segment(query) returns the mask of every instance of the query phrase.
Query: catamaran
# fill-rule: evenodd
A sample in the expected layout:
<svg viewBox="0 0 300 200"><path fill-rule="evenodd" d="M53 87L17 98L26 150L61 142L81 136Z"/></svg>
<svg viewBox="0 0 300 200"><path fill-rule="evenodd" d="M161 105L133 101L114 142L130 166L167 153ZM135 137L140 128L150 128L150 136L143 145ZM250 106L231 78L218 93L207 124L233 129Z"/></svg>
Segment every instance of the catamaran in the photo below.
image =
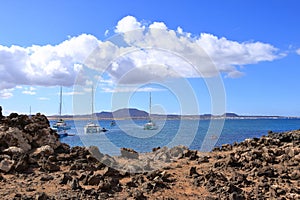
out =
<svg viewBox="0 0 300 200"><path fill-rule="evenodd" d="M66 123L62 118L61 116L62 112L62 87L60 87L60 95L59 110L59 116L58 120L54 123L52 127L59 132L61 131L65 131L71 129L71 126ZM64 134L61 136L63 136L68 134Z"/></svg>
<svg viewBox="0 0 300 200"><path fill-rule="evenodd" d="M93 119L94 107L94 103L93 98L94 100L94 95L93 86L92 88L92 101L91 106L92 104L91 108L92 112L91 113L91 118L89 122L84 126L84 132L85 134L89 134L105 132L108 130L102 127L96 123L92 121Z"/></svg>
<svg viewBox="0 0 300 200"><path fill-rule="evenodd" d="M144 125L144 130L154 130L158 129L158 127L155 123L151 118L152 102L151 96L151 92L150 91L149 98L149 116L148 114L149 121L145 124Z"/></svg>

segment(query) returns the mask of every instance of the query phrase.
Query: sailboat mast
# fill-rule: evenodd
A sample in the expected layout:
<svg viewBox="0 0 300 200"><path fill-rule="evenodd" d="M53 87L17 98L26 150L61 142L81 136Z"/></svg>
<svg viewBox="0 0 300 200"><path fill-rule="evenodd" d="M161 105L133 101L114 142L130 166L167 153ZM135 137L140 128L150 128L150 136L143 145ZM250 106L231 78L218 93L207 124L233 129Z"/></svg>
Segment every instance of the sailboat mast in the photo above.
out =
<svg viewBox="0 0 300 200"><path fill-rule="evenodd" d="M91 117L93 117L94 109L94 89L92 85L92 102L91 100L92 104L92 108L91 111L92 109Z"/></svg>
<svg viewBox="0 0 300 200"><path fill-rule="evenodd" d="M150 91L150 95L149 108L149 118L151 118L151 109L152 105L151 107L152 102L151 93Z"/></svg>
<svg viewBox="0 0 300 200"><path fill-rule="evenodd" d="M59 116L61 117L62 103L62 87L60 87L60 97L59 110Z"/></svg>

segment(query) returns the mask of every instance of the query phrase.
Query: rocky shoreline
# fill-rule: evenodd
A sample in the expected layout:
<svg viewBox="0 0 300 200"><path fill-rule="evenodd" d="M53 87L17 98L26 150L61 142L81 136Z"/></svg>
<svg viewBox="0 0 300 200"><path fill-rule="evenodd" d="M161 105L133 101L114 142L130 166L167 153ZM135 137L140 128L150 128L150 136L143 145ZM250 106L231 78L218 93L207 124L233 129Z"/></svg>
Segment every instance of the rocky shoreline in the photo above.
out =
<svg viewBox="0 0 300 200"><path fill-rule="evenodd" d="M0 195L1 199L37 199L41 200L52 199L163 199L233 199L300 199L300 130L281 133L275 133L269 132L267 136L259 138L248 139L242 142L233 145L225 144L211 152L204 153L189 149L183 146L179 146L171 148L154 148L152 152L140 154L131 149L121 148L121 156L113 157L103 154L95 147L71 147L60 142L56 133L50 128L48 119L44 115L38 114L30 117L13 113L6 117L2 116L0 110Z"/></svg>

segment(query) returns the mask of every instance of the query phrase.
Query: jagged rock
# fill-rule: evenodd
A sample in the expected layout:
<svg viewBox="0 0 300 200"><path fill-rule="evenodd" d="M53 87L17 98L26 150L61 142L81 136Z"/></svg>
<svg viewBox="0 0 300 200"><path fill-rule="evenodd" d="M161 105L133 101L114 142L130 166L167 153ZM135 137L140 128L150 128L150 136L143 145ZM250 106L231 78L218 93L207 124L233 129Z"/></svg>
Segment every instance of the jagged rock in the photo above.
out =
<svg viewBox="0 0 300 200"><path fill-rule="evenodd" d="M164 147L160 149L156 151L155 151L152 159L155 161L169 162L171 162L171 157L169 149L166 147Z"/></svg>
<svg viewBox="0 0 300 200"><path fill-rule="evenodd" d="M4 147L8 148L13 146L21 148L24 152L29 152L27 151L31 150L31 145L30 145L28 140L29 136L26 136L25 133L17 128L13 127L9 127L7 131L3 132L0 132L0 145L1 143Z"/></svg>
<svg viewBox="0 0 300 200"><path fill-rule="evenodd" d="M160 149L160 147L154 147L153 149L152 147L152 152L154 152Z"/></svg>
<svg viewBox="0 0 300 200"><path fill-rule="evenodd" d="M42 181L49 181L54 179L54 177L50 175L46 174L47 175L41 175L43 176L39 179Z"/></svg>
<svg viewBox="0 0 300 200"><path fill-rule="evenodd" d="M61 144L57 137L54 133L52 129L50 127L46 127L48 128L39 129L34 136L32 140L35 141L32 144L33 147L37 148L45 145L49 145L51 148L55 149L61 145Z"/></svg>
<svg viewBox="0 0 300 200"><path fill-rule="evenodd" d="M48 119L44 115L38 114L30 118L25 115L19 115L16 113L12 113L8 117L1 119L0 137L0 143L1 147L0 150L14 146L22 149L25 153L29 151L33 148L37 148L46 145L48 145L55 149L60 145L57 135L50 127Z"/></svg>
<svg viewBox="0 0 300 200"><path fill-rule="evenodd" d="M184 155L184 151L188 150L189 149L185 146L174 146L176 147L172 147L169 151L170 156L176 158L182 158Z"/></svg>
<svg viewBox="0 0 300 200"><path fill-rule="evenodd" d="M189 172L189 176L198 177L199 175L200 174L196 171L196 167L191 167Z"/></svg>
<svg viewBox="0 0 300 200"><path fill-rule="evenodd" d="M238 192L234 192L229 195L229 200L244 200L245 199L243 195L236 193Z"/></svg>
<svg viewBox="0 0 300 200"><path fill-rule="evenodd" d="M286 193L285 189L281 187L278 185L272 185L270 188L271 195L274 197L278 197L281 195L287 194Z"/></svg>
<svg viewBox="0 0 300 200"><path fill-rule="evenodd" d="M116 191L120 191L119 180L119 179L111 177L107 177L106 179L100 181L98 188L101 192L107 192Z"/></svg>
<svg viewBox="0 0 300 200"><path fill-rule="evenodd" d="M6 154L0 154L0 161L4 160L5 159L10 160L11 158L12 157Z"/></svg>
<svg viewBox="0 0 300 200"><path fill-rule="evenodd" d="M49 156L53 154L54 152L53 148L50 146L49 145L45 145L45 146L40 147L36 149L35 150L31 155L34 157L40 157Z"/></svg>
<svg viewBox="0 0 300 200"><path fill-rule="evenodd" d="M229 183L228 186L225 187L225 191L231 194L231 193L235 193L240 194L244 191L242 189L238 187L231 183Z"/></svg>
<svg viewBox="0 0 300 200"><path fill-rule="evenodd" d="M70 169L71 170L83 170L84 167L83 166L81 163L73 163L75 164L71 164Z"/></svg>
<svg viewBox="0 0 300 200"><path fill-rule="evenodd" d="M248 181L247 176L246 174L242 174L237 172L233 172L233 174L230 178L229 180L235 185L243 184L245 185L249 185L250 183L250 181Z"/></svg>
<svg viewBox="0 0 300 200"><path fill-rule="evenodd" d="M133 194L132 192L132 197L137 200L146 200L147 198L142 191L138 190L134 190Z"/></svg>
<svg viewBox="0 0 300 200"><path fill-rule="evenodd" d="M55 150L55 152L59 154L63 153L68 154L70 153L70 149L71 149L69 145L65 143L61 143Z"/></svg>
<svg viewBox="0 0 300 200"><path fill-rule="evenodd" d="M258 172L257 173L258 176L264 176L269 177L271 178L276 177L275 170L274 168L270 167L262 167L264 168L259 168Z"/></svg>
<svg viewBox="0 0 300 200"><path fill-rule="evenodd" d="M139 154L134 150L129 148L122 148L120 149L121 153L121 156L125 158L132 159L137 159L139 158Z"/></svg>
<svg viewBox="0 0 300 200"><path fill-rule="evenodd" d="M147 179L152 180L157 176L159 176L161 172L160 170L153 170L155 171L148 172L147 175Z"/></svg>
<svg viewBox="0 0 300 200"><path fill-rule="evenodd" d="M16 155L14 154L20 155L24 153L24 150L20 148L15 146L12 146L8 148L4 150L3 149L3 153L5 153L9 155Z"/></svg>
<svg viewBox="0 0 300 200"><path fill-rule="evenodd" d="M290 147L285 149L285 153L291 158L295 156L294 149L293 147Z"/></svg>
<svg viewBox="0 0 300 200"><path fill-rule="evenodd" d="M107 166L107 168L106 166L103 172L103 176L118 177L120 176L120 172L117 170L113 168Z"/></svg>
<svg viewBox="0 0 300 200"><path fill-rule="evenodd" d="M71 181L73 180L71 179L73 179L71 175L67 173L64 173L62 178L61 178L59 183L64 185L65 184L66 184Z"/></svg>
<svg viewBox="0 0 300 200"><path fill-rule="evenodd" d="M62 153L58 155L57 154L56 160L61 161L69 161L70 159L70 155L68 154Z"/></svg>
<svg viewBox="0 0 300 200"><path fill-rule="evenodd" d="M20 156L15 166L15 170L18 172L22 172L26 171L29 167L29 158L28 154L23 154L25 155Z"/></svg>
<svg viewBox="0 0 300 200"><path fill-rule="evenodd" d="M100 161L100 162L109 167L113 167L116 163L116 160L112 157L106 154L104 156Z"/></svg>
<svg viewBox="0 0 300 200"><path fill-rule="evenodd" d="M100 181L104 179L103 178L102 176L98 174L99 175L93 175L88 178L87 183L89 185L99 185Z"/></svg>
<svg viewBox="0 0 300 200"><path fill-rule="evenodd" d="M15 162L14 160L10 160L4 159L6 160L2 160L0 163L0 171L8 173L6 172L9 172L11 170Z"/></svg>
<svg viewBox="0 0 300 200"><path fill-rule="evenodd" d="M300 154L299 154L295 156L294 159L295 161L300 162Z"/></svg>
<svg viewBox="0 0 300 200"><path fill-rule="evenodd" d="M221 151L228 151L232 150L232 145L228 144L223 144L221 147Z"/></svg>
<svg viewBox="0 0 300 200"><path fill-rule="evenodd" d="M38 200L48 200L49 198L49 196L44 192L40 193L36 194L36 195L35 199Z"/></svg>
<svg viewBox="0 0 300 200"><path fill-rule="evenodd" d="M152 161L148 160L144 163L143 168L144 171L149 171L153 169L151 166L151 162Z"/></svg>
<svg viewBox="0 0 300 200"><path fill-rule="evenodd" d="M132 177L131 182L132 183L131 187L136 187L134 186L142 185L145 181L144 177L141 175L139 175L135 177ZM131 184L129 183L128 183L129 185Z"/></svg>
<svg viewBox="0 0 300 200"><path fill-rule="evenodd" d="M85 159L88 154L89 156L90 152L88 151L89 150L84 147L74 146L76 147L72 147L70 150L70 156L77 159L80 159L84 158Z"/></svg>
<svg viewBox="0 0 300 200"><path fill-rule="evenodd" d="M198 175L197 177L193 179L193 183L192 184L197 187L202 186L200 185L204 185L205 181L205 179L201 174L201 176Z"/></svg>
<svg viewBox="0 0 300 200"><path fill-rule="evenodd" d="M293 180L299 180L300 178L300 171L298 170L293 171L290 175L289 175L292 181Z"/></svg>
<svg viewBox="0 0 300 200"><path fill-rule="evenodd" d="M241 167L241 164L235 156L237 154L231 153L229 157L227 158L226 165L232 167Z"/></svg>
<svg viewBox="0 0 300 200"><path fill-rule="evenodd" d="M187 149L189 150L184 150L183 155L184 153L184 157L188 157L190 161L191 160L195 160L199 158L198 154L197 156L197 151L195 150L191 150Z"/></svg>
<svg viewBox="0 0 300 200"><path fill-rule="evenodd" d="M4 116L2 114L2 107L0 105L0 121Z"/></svg>
<svg viewBox="0 0 300 200"><path fill-rule="evenodd" d="M60 167L57 165L48 161L43 161L41 165L41 168L46 171L53 172L60 171Z"/></svg>
<svg viewBox="0 0 300 200"><path fill-rule="evenodd" d="M97 160L101 161L104 156L105 155L100 152L98 147L94 146L90 146L88 149L88 150L92 156L96 158Z"/></svg>
<svg viewBox="0 0 300 200"><path fill-rule="evenodd" d="M82 187L81 187L77 178L76 178L72 179L72 181L70 183L71 189L73 190L82 189Z"/></svg>

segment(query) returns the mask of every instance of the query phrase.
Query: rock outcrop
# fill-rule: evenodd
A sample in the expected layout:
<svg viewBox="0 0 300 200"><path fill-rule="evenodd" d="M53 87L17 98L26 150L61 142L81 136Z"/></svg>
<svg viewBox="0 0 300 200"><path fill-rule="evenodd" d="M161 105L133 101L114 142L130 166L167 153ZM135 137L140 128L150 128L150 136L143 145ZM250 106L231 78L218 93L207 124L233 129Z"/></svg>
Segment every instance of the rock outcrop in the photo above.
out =
<svg viewBox="0 0 300 200"><path fill-rule="evenodd" d="M35 164L48 167L52 171L53 167L49 167L52 164L47 164L40 162L39 158L47 158L54 153L54 149L56 149L61 146L58 136L50 127L48 119L43 115L39 114L35 115L30 118L26 115L18 115L17 113L13 113L6 117L2 117L0 124L0 172L10 173L19 172L24 172L30 168L30 164L33 165Z"/></svg>
<svg viewBox="0 0 300 200"><path fill-rule="evenodd" d="M49 123L48 119L43 115L39 114L35 115L30 118L26 115L19 115L16 113L12 113L7 117L3 118L0 124L0 152L5 150L6 148L13 147L17 147L22 149L26 153L36 148L46 145L48 145L55 149L61 145L58 139L56 132L51 129Z"/></svg>
<svg viewBox="0 0 300 200"><path fill-rule="evenodd" d="M0 105L0 120L4 117L2 113L2 107Z"/></svg>

